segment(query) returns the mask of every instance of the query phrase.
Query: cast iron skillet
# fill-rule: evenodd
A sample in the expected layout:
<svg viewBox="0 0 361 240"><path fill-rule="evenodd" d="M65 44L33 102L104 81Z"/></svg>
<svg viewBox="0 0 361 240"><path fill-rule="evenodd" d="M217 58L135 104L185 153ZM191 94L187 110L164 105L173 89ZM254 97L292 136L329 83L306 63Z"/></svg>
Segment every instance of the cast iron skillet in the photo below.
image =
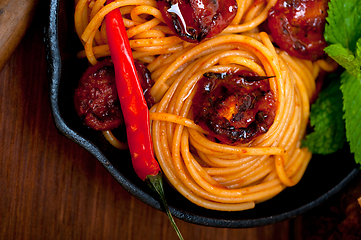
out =
<svg viewBox="0 0 361 240"><path fill-rule="evenodd" d="M130 154L126 151L117 150L108 144L101 133L91 130L83 125L76 113L73 106L73 94L81 74L87 66L87 61L76 59L76 53L81 47L80 42L75 33L73 20L74 2L61 0L49 0L49 23L45 30L45 38L48 66L48 75L50 87L50 99L53 117L59 131L73 141L77 143L91 153L127 191L140 200L152 207L161 211L161 207L156 197L136 175L131 165ZM315 155L300 183L294 187L288 188L271 200L258 204L254 209L240 212L223 212L210 210L199 207L190 202L165 183L165 193L172 215L185 221L196 224L215 227L240 228L253 227L271 224L292 218L318 206L337 193L346 185L360 172L353 161L353 157L347 148L334 154L326 156Z"/></svg>

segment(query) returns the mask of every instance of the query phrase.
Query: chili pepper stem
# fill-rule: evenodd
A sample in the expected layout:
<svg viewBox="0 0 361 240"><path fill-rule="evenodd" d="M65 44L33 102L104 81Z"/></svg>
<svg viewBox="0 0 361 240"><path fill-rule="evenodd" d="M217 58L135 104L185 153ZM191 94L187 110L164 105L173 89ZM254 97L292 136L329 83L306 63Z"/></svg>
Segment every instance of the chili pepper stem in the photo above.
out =
<svg viewBox="0 0 361 240"><path fill-rule="evenodd" d="M183 237L174 220L171 213L170 214L169 208L167 204L163 188L163 184L162 175L160 171L158 174L154 175L148 175L146 179L147 184L148 183L152 190L153 190L157 193L160 198L160 201L170 221L180 240L184 240Z"/></svg>

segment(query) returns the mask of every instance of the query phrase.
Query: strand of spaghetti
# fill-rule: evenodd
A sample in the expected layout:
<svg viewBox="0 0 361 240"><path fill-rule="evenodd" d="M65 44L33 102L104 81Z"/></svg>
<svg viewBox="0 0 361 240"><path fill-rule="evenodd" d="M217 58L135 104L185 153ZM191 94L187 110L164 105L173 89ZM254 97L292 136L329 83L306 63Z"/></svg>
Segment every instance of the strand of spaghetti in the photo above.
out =
<svg viewBox="0 0 361 240"><path fill-rule="evenodd" d="M169 77L165 83L165 84L170 85L171 85L180 73L184 71L184 69L190 64L188 63L185 64L179 68ZM164 70L166 70L169 65L166 60L168 59L165 59L163 66L159 66L155 71L151 73L151 76L155 79L161 75ZM153 62L159 61L159 58L158 58ZM155 99L157 99L156 95L155 97L154 95Z"/></svg>
<svg viewBox="0 0 361 240"><path fill-rule="evenodd" d="M274 47L271 40L270 41L270 37L267 33L263 32L262 32L257 35L261 38L260 39L265 46L266 46L268 50L269 49L273 56L277 56L278 55L275 48Z"/></svg>
<svg viewBox="0 0 361 240"><path fill-rule="evenodd" d="M298 182L300 175L299 177L300 172L304 171L311 157L311 153L306 149L297 149L293 155L292 158L292 164L286 167L286 175L294 179L293 182ZM263 181L271 181L275 179L279 179L276 171L265 178ZM294 181L297 180L298 178L298 181ZM303 165L306 164L306 166Z"/></svg>
<svg viewBox="0 0 361 240"><path fill-rule="evenodd" d="M182 40L177 37L173 36L169 37L153 39L142 39L130 40L130 45L132 48L152 46L158 46L162 45L175 44L181 42Z"/></svg>
<svg viewBox="0 0 361 240"><path fill-rule="evenodd" d="M235 157L235 159L226 158L225 156L217 157L211 155L207 155L203 152L201 152L199 151L198 155L202 155L202 159L206 159L211 162L215 165L217 166L225 169L229 167L241 166L246 165L250 162L256 160L257 160L258 157L250 156L244 157L240 157L236 155L231 155ZM213 175L213 173L211 169L213 169L214 168L209 168L210 174Z"/></svg>
<svg viewBox="0 0 361 240"><path fill-rule="evenodd" d="M214 151L216 151L224 153L231 153L243 155L281 155L285 154L285 150L284 148L274 147L264 147L260 148L252 147L247 148L245 147L234 147L221 144L213 142L204 137L200 136L201 135L197 132L191 129L189 129L190 137L196 140L200 145L205 146Z"/></svg>
<svg viewBox="0 0 361 240"><path fill-rule="evenodd" d="M174 111L176 103L179 98L172 98L172 96L178 96L184 87L182 89L182 87L187 81L187 85L191 85L190 88L194 87L194 82L198 80L197 79L196 77L191 77L192 80L189 81L188 76L192 76L196 70L200 60L196 60L192 62L189 65L185 64L176 70L171 76L175 73L184 66L186 66L186 67L178 76L172 85L172 86L175 85L174 91L170 92L169 98L170 100L168 108L169 113L178 114L181 107L179 104L176 112L175 109ZM160 99L161 99L165 92L161 91L156 95L154 95L156 101ZM166 106L163 104L159 105L162 106L163 110L159 109L159 111L163 111ZM189 95L189 91L184 94ZM200 75L201 74L198 74L198 79ZM183 101L185 99L181 99L183 103ZM167 103L165 102L163 101L163 103Z"/></svg>
<svg viewBox="0 0 361 240"><path fill-rule="evenodd" d="M237 64L243 66L244 66L250 69L254 72L259 76L265 76L265 73L261 66L260 66L251 60L240 56L230 56L223 58L219 63L222 65L233 64Z"/></svg>
<svg viewBox="0 0 361 240"><path fill-rule="evenodd" d="M196 183L202 187L208 192L212 193L212 189L213 190L219 193L217 194L213 194L217 196L229 197L230 196L225 196L225 192L227 191L225 186L222 185L211 177L211 176L204 171L204 170L189 152L189 147L184 145L188 143L187 135L187 131L184 131L182 136L181 151L184 162L189 174L192 176ZM235 193L234 191L233 196L238 196L242 194L240 193Z"/></svg>
<svg viewBox="0 0 361 240"><path fill-rule="evenodd" d="M186 174L184 174L184 171L179 153L180 146L178 143L180 139L175 135L175 139L176 144L173 143L172 150L172 158L178 174L183 172L183 174L178 175L182 178L184 177L186 178L181 181L186 184L193 189L193 191L197 193L198 194L202 194L204 197L209 196L210 192L205 191L197 185L193 185L192 182ZM276 185L275 189L268 189L248 195L243 195L241 191L239 194L237 189L233 194L238 196L232 197L223 197L216 195L212 194L210 195L213 199L216 198L216 199L222 197L223 201L230 202L234 202L232 203L238 202L253 201L259 198L261 198L267 196L270 192L274 191L272 190L280 191L280 187ZM185 133L189 129L184 129ZM216 190L216 193L222 193ZM179 129L183 128L179 125ZM232 194L231 190L228 194Z"/></svg>
<svg viewBox="0 0 361 240"><path fill-rule="evenodd" d="M221 175L217 174L215 174L219 176L215 177L219 180L218 181L226 182L231 180L234 178L238 178L252 172L254 169L262 165L269 157L268 155L263 155L259 156L255 156L249 157L247 161L240 165L240 171L232 173L222 174ZM233 165L230 167L235 166L237 167L237 165ZM228 167L224 169L231 168L229 167ZM247 159L247 157L244 157L246 159ZM243 157L241 157L242 160L243 158Z"/></svg>
<svg viewBox="0 0 361 240"><path fill-rule="evenodd" d="M93 31L88 41L85 42L84 49L85 49L85 53L89 62L93 65L95 65L97 63L97 59L95 58L93 50L93 40L96 33L96 31Z"/></svg>
<svg viewBox="0 0 361 240"><path fill-rule="evenodd" d="M172 156L173 162L176 161L178 161L176 160L180 158L176 156L178 156L177 153L179 151L175 151L175 149L179 148L179 145L178 144L174 144L174 142L178 142L177 139L176 135L175 137L174 135L172 149L173 149L172 152L173 153ZM178 170L177 168L178 173L179 171L182 172L182 168L180 168L181 164L180 165L176 164L174 165L177 166ZM189 180L186 180L186 182L189 182ZM181 127L180 125L179 127ZM180 136L179 134L178 136Z"/></svg>
<svg viewBox="0 0 361 240"><path fill-rule="evenodd" d="M252 160L254 161L247 161L247 162L243 164L238 166L224 167L204 167L204 169L207 173L208 174L213 176L218 175L223 175L236 173L240 172L245 169L251 166L258 160L256 159Z"/></svg>
<svg viewBox="0 0 361 240"><path fill-rule="evenodd" d="M229 188L240 188L258 183L259 181L260 180L266 176L271 172L272 172L274 168L273 167L274 163L273 159L267 159L264 163L252 172L237 179L237 178L230 180L232 181L223 182L221 183L225 185Z"/></svg>
<svg viewBox="0 0 361 240"><path fill-rule="evenodd" d="M132 20L125 17L125 15L126 15L130 14L132 10L137 6L133 5L129 5L127 6L123 6L119 8L120 11L122 15L123 21L127 19L128 20L133 22L135 21L132 21Z"/></svg>
<svg viewBox="0 0 361 240"><path fill-rule="evenodd" d="M172 96L177 89L178 84L179 84L182 79L183 78L179 77L175 79L171 87L163 97L162 100L157 106L156 112L164 112L162 111L166 108L167 104L170 100ZM168 134L167 141L170 145L172 141L172 140ZM186 74L186 71L184 71L181 75L181 76ZM166 134L167 131L168 130L164 130ZM165 123L161 125L164 126L165 124Z"/></svg>
<svg viewBox="0 0 361 240"><path fill-rule="evenodd" d="M281 143L283 147L287 150L290 155L292 155L294 149L293 148L298 146L299 148L298 143L303 135L300 135L301 131L301 126L305 125L301 122L302 118L302 113L300 107L296 104L295 108L296 108L292 118L290 121L290 125L288 131L286 132L282 143Z"/></svg>
<svg viewBox="0 0 361 240"><path fill-rule="evenodd" d="M221 188L215 185L216 184L211 184L204 180L204 178L200 176L197 170L192 163L193 163L194 160L192 155L191 155L189 151L188 140L188 131L183 131L181 146L181 152L183 157L184 163L189 173L192 177L195 182L204 189L208 192L217 196L226 197L238 197L242 195L242 191L237 189L226 189L223 187Z"/></svg>
<svg viewBox="0 0 361 240"><path fill-rule="evenodd" d="M182 185L178 181L176 177L175 180L177 182L172 182L172 183L177 189L179 191L184 195L188 197L189 200L201 206L208 208L221 210L222 209L234 210L233 206L232 205L226 208L227 207L220 207L225 205L221 205L215 204L217 205L212 204L212 206L209 206L209 201L202 199L200 199L196 196L192 194L191 193L189 189L193 189L195 186L192 185L188 186L189 188L182 187ZM269 192L268 190L268 194L275 194L280 191L281 191L282 187L278 186L274 188L272 188ZM201 192L199 193L205 197L211 197L211 200L215 198L204 192ZM226 199L222 199L226 202L228 202L232 200L228 198L227 198ZM166 172L170 169L166 168L165 170ZM159 136L161 135L156 135ZM263 196L264 198L264 193Z"/></svg>
<svg viewBox="0 0 361 240"><path fill-rule="evenodd" d="M164 55L176 52L182 50L182 46L180 45L175 45L175 46L165 49L167 48L162 48L162 49L150 52L148 51L133 51L133 58L137 59L141 57L148 56L155 56L156 58L152 63L158 58L158 55ZM149 64L151 64L150 62Z"/></svg>
<svg viewBox="0 0 361 240"><path fill-rule="evenodd" d="M91 11L90 15L90 19L92 19L96 14L104 5L106 1L107 0L97 0L94 4Z"/></svg>
<svg viewBox="0 0 361 240"><path fill-rule="evenodd" d="M155 53L154 52L165 51L165 54L172 53L179 50L180 49L182 49L182 45L180 44L169 43L169 44L160 45L156 46L152 46L134 47L133 45L133 51L144 52L153 52L153 55L155 55ZM178 42L178 40L175 41ZM143 43L144 45L144 42Z"/></svg>
<svg viewBox="0 0 361 240"><path fill-rule="evenodd" d="M238 204L232 204L232 205L216 202L214 201L219 199L212 196L205 192L200 191L201 197L195 194L189 189L193 189L194 185L188 184L188 186L183 185L174 174L174 171L168 171L174 167L172 165L171 168L165 168L164 170L169 180L177 190L185 196L192 202L200 206L211 209L215 209L219 210L230 211L242 210L254 207L254 203ZM165 152L160 152L160 159L166 160L163 157L163 153L170 153L167 151ZM158 137L164 139L164 136L160 135L155 135ZM222 200L229 201L229 199L221 199ZM205 200L207 199L212 199L212 201ZM170 159L169 155L166 159ZM159 141L154 143L161 143ZM157 128L155 130L157 133ZM159 125L160 124L154 124ZM165 163L167 162L162 162Z"/></svg>
<svg viewBox="0 0 361 240"><path fill-rule="evenodd" d="M189 95L190 95L189 98L186 99L183 104L179 115L183 117L190 117L193 115L190 112L190 110L193 104L193 102L192 100L195 93L193 90ZM168 125L168 133L174 134L176 127L174 129L169 123ZM174 109L176 109L175 107Z"/></svg>
<svg viewBox="0 0 361 240"><path fill-rule="evenodd" d="M145 16L147 15L143 15L143 17L140 17L140 15L144 14L144 11L153 11L145 8L148 8L148 6L141 5L133 8L130 14L130 17L133 21L141 23L144 23L148 21ZM158 10L155 8L154 8L154 9Z"/></svg>
<svg viewBox="0 0 361 240"><path fill-rule="evenodd" d="M279 156L275 156L275 164L278 175L283 184L290 187L290 186L294 186L296 184L286 175L284 167L285 163L288 160L284 157L287 155L281 156L283 155L277 155Z"/></svg>
<svg viewBox="0 0 361 240"><path fill-rule="evenodd" d="M258 26L267 19L269 10L276 4L277 0L270 0L267 4L266 6L260 14L255 18L252 21L244 23L237 25L230 25L222 32L227 33L239 33L249 31L254 28Z"/></svg>
<svg viewBox="0 0 361 240"><path fill-rule="evenodd" d="M161 20L157 19L158 18L153 18L153 19L144 23L138 25L134 27L127 30L128 39L129 38L131 38L136 35L147 31L150 30L156 26L160 23L161 23Z"/></svg>
<svg viewBox="0 0 361 240"><path fill-rule="evenodd" d="M265 198L260 198L260 199L255 201L256 204L258 204L268 200L271 199L277 195L286 188L284 185L280 185L280 192L276 193L278 192L273 192L273 194L268 194L270 195L263 197Z"/></svg>
<svg viewBox="0 0 361 240"><path fill-rule="evenodd" d="M287 167L285 173L287 177L287 179L290 178L290 183L295 184L297 184L300 179L300 173L304 172L305 168L307 165L311 157L311 153L304 149L303 150L299 149L295 152L295 153L293 157L293 163L292 165ZM270 180L275 179L278 173L276 172L275 174L271 175L264 180Z"/></svg>
<svg viewBox="0 0 361 240"><path fill-rule="evenodd" d="M310 99L313 94L315 91L315 84L314 80L313 83L307 79L313 79L312 74L300 65L300 63L297 63L295 62L296 60L290 57L287 53L282 51L280 54L281 58L285 60L286 64L287 64L291 67L292 71L293 72L297 73L297 74L301 80L302 78L303 83L308 85L305 85L306 88Z"/></svg>
<svg viewBox="0 0 361 240"><path fill-rule="evenodd" d="M265 5L265 2L263 1L255 1L255 3L250 6L247 10L247 14L244 16L243 21L246 22L250 22L258 16L262 11ZM250 31L254 31L257 29L255 28L254 28Z"/></svg>
<svg viewBox="0 0 361 240"><path fill-rule="evenodd" d="M285 172L288 177L292 177L297 171L300 166L302 161L299 161L299 159L303 159L304 156L307 151L307 150L299 148L296 148L294 152L289 159L288 163L285 166Z"/></svg>
<svg viewBox="0 0 361 240"><path fill-rule="evenodd" d="M283 72L280 79L284 79L284 87L280 88L285 90L284 94L281 94L281 96L285 96L289 99L293 99L295 92L288 90L292 87L290 79L286 71L285 66L278 56L276 51L271 42L268 34L261 32L259 35L263 43L270 51L274 57L275 61L277 61L280 67L277 71ZM284 147L288 149L286 144L282 144L282 142L289 143L287 137L287 133L285 136L284 134L280 135L279 133L283 133L292 132L289 128L288 124L276 125L277 119L272 126L278 126L273 129L271 128L265 136L264 136L267 140L262 139L256 140L255 145L270 145L273 141L273 146L276 142L275 141L276 137L279 139L283 139L283 141L277 141L277 145ZM279 108L280 110L277 116L282 116L279 122L287 123L290 121L290 117L294 115L295 105L293 101L287 101L283 108Z"/></svg>
<svg viewBox="0 0 361 240"><path fill-rule="evenodd" d="M291 177L291 181L295 183L296 184L300 181L305 172L308 165L310 161L312 156L311 152L310 152L306 150L303 151L305 156L304 155L303 159L299 159L300 165L300 166L293 176Z"/></svg>
<svg viewBox="0 0 361 240"><path fill-rule="evenodd" d="M301 61L297 59L293 59L296 64L296 66L299 66L299 69L297 73L301 78L306 88L309 93L309 98L310 100L315 93L316 91L316 86L311 68L308 68L305 61Z"/></svg>
<svg viewBox="0 0 361 240"><path fill-rule="evenodd" d="M107 45L102 45L100 46L96 46L92 48L92 50L93 54L97 56L97 55L108 56L109 56L110 52L109 51L109 46ZM85 50L81 51L77 53L77 58L83 58L87 57Z"/></svg>
<svg viewBox="0 0 361 240"><path fill-rule="evenodd" d="M249 177L254 176L261 172L264 168L267 168L271 166L274 162L273 158L270 158L270 157L266 155L262 155L262 157L258 158L256 162L253 165L246 169L241 172L236 173L222 176L215 176L214 178L218 181L226 185L229 185L237 183L242 182L245 180L243 179L248 179Z"/></svg>
<svg viewBox="0 0 361 240"><path fill-rule="evenodd" d="M104 43L101 36L100 30L97 30L94 38L96 46L97 45L104 45Z"/></svg>
<svg viewBox="0 0 361 240"><path fill-rule="evenodd" d="M301 120L299 124L301 125L301 132L300 136L303 136L304 131L308 121L308 119L309 113L308 115L309 109L309 96L307 91L304 85L304 81L296 74L294 74L293 77L294 77L296 86L298 90L298 95L300 96L295 96L295 98L301 107L302 115L300 116L300 120Z"/></svg>
<svg viewBox="0 0 361 240"><path fill-rule="evenodd" d="M153 28L155 30L161 31L165 34L172 35L173 33L173 32L168 26L164 25L164 26L162 25L158 25ZM185 43L184 41L183 43Z"/></svg>
<svg viewBox="0 0 361 240"><path fill-rule="evenodd" d="M330 60L330 62L325 61L327 60L319 59L321 60L317 60L316 63L321 69L327 72L332 72L336 70L338 66L337 62L333 61L335 60Z"/></svg>
<svg viewBox="0 0 361 240"><path fill-rule="evenodd" d="M246 1L244 0L236 0L238 8L236 14L236 15L230 24L233 25L234 25L238 24L241 20L245 11L246 3Z"/></svg>
<svg viewBox="0 0 361 240"><path fill-rule="evenodd" d="M84 30L86 25L83 24L83 12L85 11L86 7L87 0L80 0L77 4L75 8L74 19L75 29L78 36L81 40L81 34L82 34ZM86 22L85 24L87 24Z"/></svg>
<svg viewBox="0 0 361 240"><path fill-rule="evenodd" d="M243 187L243 195L245 195L261 191L264 191L266 189L270 189L277 186L281 186L282 185L279 179L273 179L273 180L266 182L259 183L259 184L247 187Z"/></svg>
<svg viewBox="0 0 361 240"><path fill-rule="evenodd" d="M191 50L191 47L189 47L184 49L180 52L179 53L175 53L169 57L165 58L160 58L158 62L151 64L148 68L152 73L152 77L153 77L158 80L165 70L179 57L185 53ZM232 45L226 44L227 45L217 46L213 46L213 48L205 50L197 55L192 57L192 59L201 58L199 57L205 56L212 57L207 55L209 55L217 51L224 52L230 49L237 48L237 46L236 45ZM188 63L184 63L179 67L174 69L172 76L178 69L182 69L180 68ZM191 62L193 60L191 60L187 62ZM159 68L156 70L155 72L155 68ZM162 65L162 67L158 66ZM253 56L252 59L254 58ZM205 68L204 66L203 69Z"/></svg>
<svg viewBox="0 0 361 240"><path fill-rule="evenodd" d="M192 157L190 158L192 166L196 171L199 175L199 176L208 182L208 183L213 185L217 187L225 189L226 187L222 185L222 184L218 182L214 179L205 171L201 165L201 163L199 159L196 159L196 157L192 155Z"/></svg>
<svg viewBox="0 0 361 240"><path fill-rule="evenodd" d="M216 164L211 161L206 157L204 153L199 151L196 149L195 148L194 155L199 158L199 160L202 165L203 166L211 168L214 167L218 168L219 167L223 167L221 166ZM190 143L190 144L192 147L194 146Z"/></svg>
<svg viewBox="0 0 361 240"><path fill-rule="evenodd" d="M252 145L261 147L266 146L278 146L282 140L284 134L288 127L287 122L291 118L294 109L292 107L294 103L293 101L286 101L283 99L292 99L294 92L291 85L287 70L283 64L282 61L278 61L279 65L279 69L275 69L276 80L277 78L276 84L270 81L270 85L275 85L272 87L276 89L276 94L278 101L278 106L275 119L272 125L264 135L259 138L256 138Z"/></svg>
<svg viewBox="0 0 361 240"><path fill-rule="evenodd" d="M137 61L138 59L140 62L144 62L146 64L150 62L154 61L155 57L156 56L151 55L147 55L149 56L138 57Z"/></svg>
<svg viewBox="0 0 361 240"><path fill-rule="evenodd" d="M217 151L212 150L214 149L209 149L209 148L202 145L194 139L191 136L190 139L189 138L191 144L197 151L202 152L209 155L216 156L221 156L230 153L225 153Z"/></svg>
<svg viewBox="0 0 361 240"><path fill-rule="evenodd" d="M141 6L136 6L131 12L131 17L133 20L134 21L144 22L148 21L144 18L138 17L143 14L144 14L152 16L158 19L162 22L164 22L164 20L161 13L157 8L151 6L143 5L139 5ZM147 17L148 19L148 16Z"/></svg>
<svg viewBox="0 0 361 240"><path fill-rule="evenodd" d="M154 113L150 113L150 118L151 120L166 121L179 124L180 125L186 126L186 127L194 129L199 132L207 134L208 132L204 130L199 126L194 123L194 121L181 116L167 113L160 113L156 112Z"/></svg>
<svg viewBox="0 0 361 240"><path fill-rule="evenodd" d="M298 90L298 98L296 99L300 106L300 117L299 115L300 122L298 126L299 126L299 135L301 138L305 134L308 122L310 107L310 99L308 98L308 94L306 89L303 83L302 79L297 78L296 82L296 86Z"/></svg>
<svg viewBox="0 0 361 240"><path fill-rule="evenodd" d="M194 87L197 81L202 77L205 72L221 72L219 73L226 72L233 70L240 69L239 67L231 66L212 66L215 64L223 57L227 57L230 52L223 52L219 53L210 54L210 55L206 57L200 62L194 62L192 69L186 73L193 76L189 79L187 81L178 93L175 93L179 96L177 98L173 98L171 105L177 103L178 107L171 111L176 114L178 114L181 107L183 101L190 96L189 94ZM239 52L235 52L231 51L234 53L241 53ZM200 65L200 68L196 67L196 66ZM197 71L197 74L192 72ZM206 68L208 70L202 70Z"/></svg>
<svg viewBox="0 0 361 240"><path fill-rule="evenodd" d="M107 130L108 131L102 131L102 132L104 136L115 148L123 150L128 149L128 145L127 142L121 142L115 137L111 131Z"/></svg>
<svg viewBox="0 0 361 240"><path fill-rule="evenodd" d="M190 49L187 48L185 48L177 52L167 55L162 55L158 56L156 60L148 65L147 68L152 74L153 74L155 70L162 66L167 65L174 61L178 56L184 53ZM153 79L157 79L158 77L157 78L153 78Z"/></svg>
<svg viewBox="0 0 361 240"><path fill-rule="evenodd" d="M176 61L172 63L166 71L158 79L154 85L151 90L151 94L154 95L158 90L161 84L165 82L166 80L172 73L174 71L183 64L188 61L195 56L201 53L203 53L210 48L225 43L230 44L228 43L239 44L244 44L249 47L249 48L256 56L260 55L259 52L268 52L268 50L258 41L246 36L238 35L224 35L204 42L197 45L189 51L185 53L178 57ZM272 61L270 53L265 60Z"/></svg>
<svg viewBox="0 0 361 240"><path fill-rule="evenodd" d="M149 31L139 33L133 36L133 39L152 38L156 38L165 37L165 35L162 31L156 30L147 30Z"/></svg>
<svg viewBox="0 0 361 240"><path fill-rule="evenodd" d="M94 16L85 29L81 36L81 39L86 42L91 36L92 32L96 29L100 27L101 23L104 18L106 14L115 9L123 6L132 5L149 5L155 7L157 6L156 1L152 0L123 0L121 1L116 1L108 4L99 10L95 16Z"/></svg>
<svg viewBox="0 0 361 240"><path fill-rule="evenodd" d="M101 25L100 31L101 37L104 43L107 44L108 44L108 42L106 30L106 21L103 21L103 23Z"/></svg>
<svg viewBox="0 0 361 240"><path fill-rule="evenodd" d="M192 97L188 98L182 109L181 114L182 115L186 115L188 112L191 105ZM183 154L187 154L188 158L190 158L193 164L192 166L194 166L194 163L195 161L192 155L190 155L188 145L188 137L189 136L185 137L183 135L183 141L184 139L186 143L183 144L187 144L182 146L186 146L188 150L187 151L183 151ZM201 172L203 173L202 176L204 178L209 178L209 175L204 171ZM189 171L190 172L192 171L189 168L189 164L187 167ZM187 159L187 157L184 157L184 159ZM204 186L208 186L208 187L210 186L206 185ZM178 128L175 129L179 130ZM188 133L186 134L188 135Z"/></svg>

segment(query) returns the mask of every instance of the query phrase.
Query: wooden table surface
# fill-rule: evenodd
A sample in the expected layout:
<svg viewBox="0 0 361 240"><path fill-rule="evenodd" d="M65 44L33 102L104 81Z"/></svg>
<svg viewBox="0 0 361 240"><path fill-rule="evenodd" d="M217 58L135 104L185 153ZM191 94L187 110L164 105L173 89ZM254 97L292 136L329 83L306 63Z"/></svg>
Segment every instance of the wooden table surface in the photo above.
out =
<svg viewBox="0 0 361 240"><path fill-rule="evenodd" d="M24 38L0 73L0 228L0 239L38 239L65 239L69 240L90 239L158 239L178 239L165 214L146 205L132 196L119 185L93 156L76 144L59 134L54 124L50 110L45 55L42 33L46 10L38 8L31 24ZM185 239L205 239L209 240L230 239L245 239L259 240L276 239L280 240L297 239L326 239L330 235L338 231L336 227L349 218L342 211L350 205L341 206L341 199L345 199L345 194L361 195L361 178L357 177L344 191L319 208L299 217L267 226L245 229L229 229L200 226L188 223L178 219L176 221ZM324 222L330 223L329 219L320 220L322 216L326 216L331 213L333 214L331 229L326 230ZM354 204L353 214L356 213L357 221L361 220L359 206ZM356 235L361 232L356 226ZM351 201L355 202L357 198L353 197ZM335 205L338 210L334 210Z"/></svg>

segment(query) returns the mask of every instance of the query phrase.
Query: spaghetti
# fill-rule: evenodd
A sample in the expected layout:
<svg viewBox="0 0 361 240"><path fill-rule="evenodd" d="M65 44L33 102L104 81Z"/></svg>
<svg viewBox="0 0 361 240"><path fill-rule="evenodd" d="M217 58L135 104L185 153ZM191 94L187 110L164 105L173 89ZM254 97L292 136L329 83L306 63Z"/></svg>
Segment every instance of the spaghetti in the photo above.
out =
<svg viewBox="0 0 361 240"><path fill-rule="evenodd" d="M255 204L272 198L287 187L293 186L299 182L303 175L311 158L311 153L305 148L301 148L301 139L304 137L309 116L310 102L316 91L315 81L320 71L333 71L337 66L324 60L313 62L296 58L275 47L270 36L264 32L260 32L258 26L267 19L269 9L276 4L276 0L263 1L259 0L237 1L238 7L237 13L231 24L218 36L205 40L200 43L187 43L176 36L166 25L155 0L122 0L105 5L105 0L90 1L86 0L79 0L76 5L75 18L76 31L84 46L84 50L78 53L78 58L86 57L92 65L96 64L99 58L109 56L109 52L103 19L107 13L118 7L123 15L134 59L147 63L147 67L155 83L151 89L151 94L157 102L150 110L151 125L154 149L158 161L165 175L172 186L190 201L205 208L224 211L238 211L253 208ZM274 121L268 131L247 143L225 144L208 138L208 132L195 123L191 109L198 82L207 73L221 74L227 72L234 72L241 69L246 69L255 73L259 76L275 76L269 79L269 85L277 106ZM124 147L109 132L104 134L110 142L120 148Z"/></svg>

